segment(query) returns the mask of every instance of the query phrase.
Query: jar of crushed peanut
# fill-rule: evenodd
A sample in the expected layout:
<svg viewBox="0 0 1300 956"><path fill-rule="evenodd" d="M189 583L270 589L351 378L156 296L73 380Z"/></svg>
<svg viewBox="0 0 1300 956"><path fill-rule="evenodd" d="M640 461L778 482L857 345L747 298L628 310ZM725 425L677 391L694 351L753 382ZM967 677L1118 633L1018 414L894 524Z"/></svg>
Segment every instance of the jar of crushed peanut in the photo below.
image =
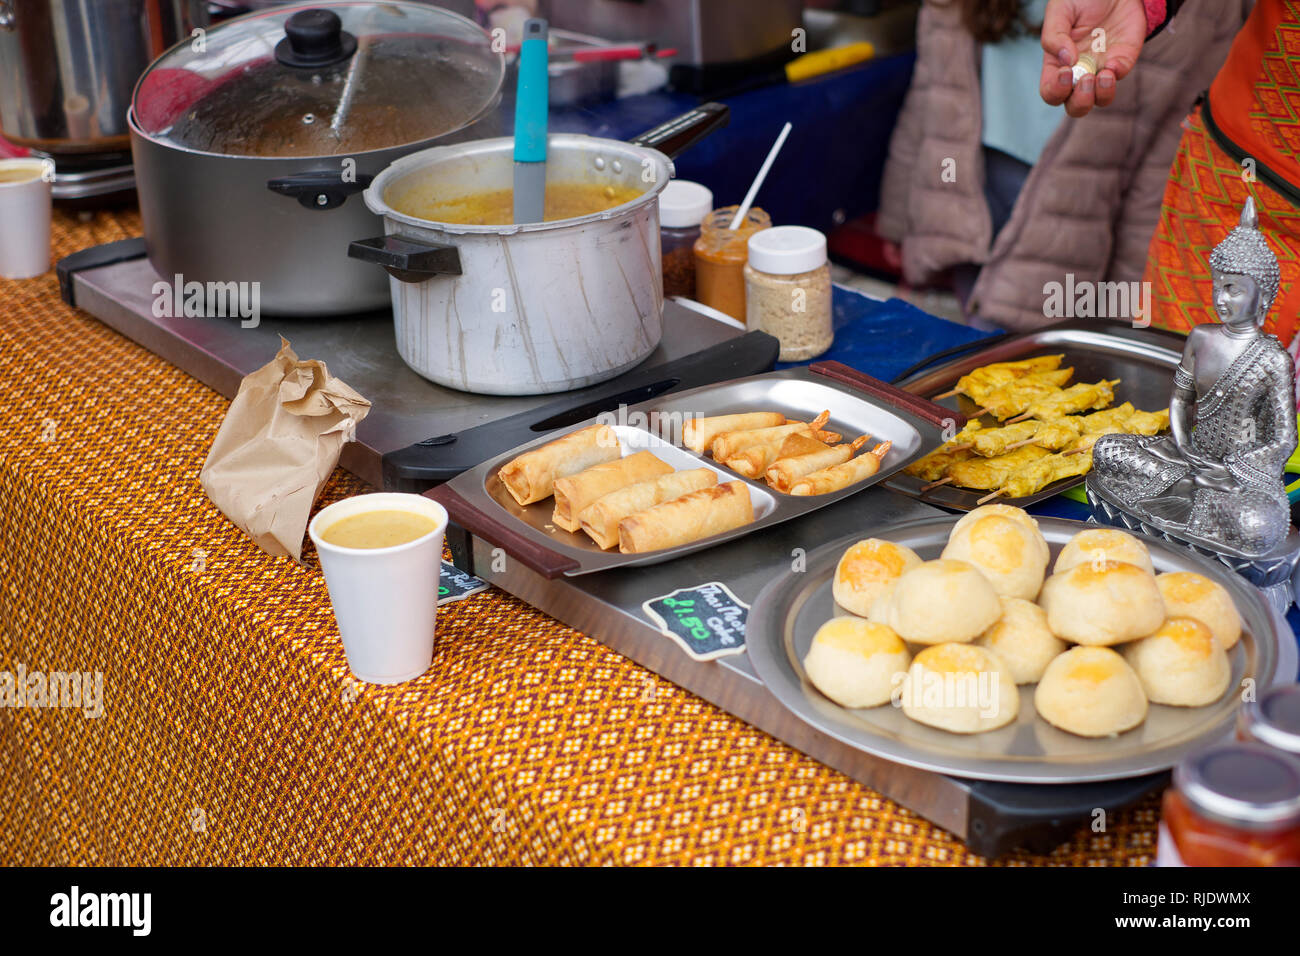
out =
<svg viewBox="0 0 1300 956"><path fill-rule="evenodd" d="M829 349L833 341L830 267L827 258L826 236L816 230L798 226L781 226L753 234L748 243L748 261L744 270L746 292L747 326L773 335L780 340L780 361L803 361L817 356Z"/></svg>

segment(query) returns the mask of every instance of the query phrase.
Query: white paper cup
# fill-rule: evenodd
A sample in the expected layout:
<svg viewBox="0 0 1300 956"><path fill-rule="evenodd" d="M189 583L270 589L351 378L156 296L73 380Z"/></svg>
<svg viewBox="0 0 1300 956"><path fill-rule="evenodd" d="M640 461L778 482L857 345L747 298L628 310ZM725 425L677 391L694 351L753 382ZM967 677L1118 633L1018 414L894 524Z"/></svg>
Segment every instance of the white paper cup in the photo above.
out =
<svg viewBox="0 0 1300 956"><path fill-rule="evenodd" d="M28 279L44 274L50 267L50 235L52 204L51 188L52 164L48 159L20 158L16 159L0 159L0 174L18 172L31 174L26 178L14 181L0 181L0 279Z"/></svg>
<svg viewBox="0 0 1300 956"><path fill-rule="evenodd" d="M416 678L429 669L433 651L436 607L443 541L448 519L445 509L435 501L416 494L380 493L355 496L326 507L309 523L308 533L318 552L349 666L356 678L369 683L396 684ZM340 520L366 511L401 510L425 516L437 522L435 530L409 543L387 548L357 549L340 547L322 540L319 533Z"/></svg>

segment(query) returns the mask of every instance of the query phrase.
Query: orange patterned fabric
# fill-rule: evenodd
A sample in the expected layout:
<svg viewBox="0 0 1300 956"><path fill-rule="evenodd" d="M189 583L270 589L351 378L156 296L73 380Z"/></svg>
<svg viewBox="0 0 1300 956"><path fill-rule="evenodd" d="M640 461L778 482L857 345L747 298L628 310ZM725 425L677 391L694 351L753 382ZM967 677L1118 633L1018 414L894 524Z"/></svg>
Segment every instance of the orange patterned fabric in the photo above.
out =
<svg viewBox="0 0 1300 956"><path fill-rule="evenodd" d="M1300 325L1300 211L1262 181L1243 179L1243 168L1211 139L1198 108L1188 117L1163 198L1160 216L1149 250L1144 280L1152 285L1152 324L1185 333L1194 325L1218 321L1211 305L1210 252L1238 224L1246 196L1254 196L1260 227L1277 256L1281 272L1280 288L1264 329L1276 335L1284 345L1292 342Z"/></svg>
<svg viewBox="0 0 1300 956"><path fill-rule="evenodd" d="M12 864L986 864L949 834L497 590L440 608L434 664L422 678L396 688L352 684L311 545L302 566L263 554L222 517L199 489L198 471L228 404L222 397L58 299L53 273L29 282L0 282L0 669L102 671L103 717L53 709L0 709L0 861ZM1106 833L1086 831L1050 856L1010 855L1011 864L1142 865L1153 858L1158 807L1150 802L1112 817ZM56 255L135 233L136 216L101 214L87 225L56 215ZM340 470L326 487L321 504L368 490Z"/></svg>
<svg viewBox="0 0 1300 956"><path fill-rule="evenodd" d="M1296 166L1296 154L1300 147L1300 3L1295 0L1258 0L1208 92L1214 118L1226 136L1246 153L1300 189L1300 170Z"/></svg>

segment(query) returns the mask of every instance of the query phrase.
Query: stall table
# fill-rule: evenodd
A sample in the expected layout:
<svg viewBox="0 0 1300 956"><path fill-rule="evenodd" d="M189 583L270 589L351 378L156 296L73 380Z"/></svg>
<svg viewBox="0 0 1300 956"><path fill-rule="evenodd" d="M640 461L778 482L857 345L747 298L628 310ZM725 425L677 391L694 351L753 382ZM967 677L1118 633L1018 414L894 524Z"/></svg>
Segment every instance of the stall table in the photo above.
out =
<svg viewBox="0 0 1300 956"><path fill-rule="evenodd" d="M38 280L0 283L0 670L103 672L103 716L34 707L0 709L0 859L14 864L862 864L983 865L989 862L928 822L494 588L440 609L434 664L419 680L391 688L351 680L318 563L309 543L302 564L264 554L218 512L199 487L198 472L229 403L218 394L60 300L52 271ZM1144 865L1154 857L1157 804L1152 800L1113 816L1105 833L1083 831L1048 857L1016 852L996 862L1023 865ZM55 256L140 233L135 213L100 213L89 224L55 213ZM371 489L340 470L330 480L317 507ZM916 359L905 341L897 358Z"/></svg>

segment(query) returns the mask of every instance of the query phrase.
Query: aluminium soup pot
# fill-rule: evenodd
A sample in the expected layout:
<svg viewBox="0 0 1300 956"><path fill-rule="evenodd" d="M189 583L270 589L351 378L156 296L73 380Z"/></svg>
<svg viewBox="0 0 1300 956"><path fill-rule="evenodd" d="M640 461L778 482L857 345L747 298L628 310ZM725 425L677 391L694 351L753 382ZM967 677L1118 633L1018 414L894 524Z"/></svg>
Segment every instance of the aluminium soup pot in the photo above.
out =
<svg viewBox="0 0 1300 956"><path fill-rule="evenodd" d="M149 67L136 86L129 122L148 259L161 276L205 283L257 282L263 312L284 315L344 314L387 308L390 296L382 273L348 257L348 242L379 229L379 222L356 194L395 159L427 146L484 135L494 123L506 66L485 32L470 20L420 2L321 2L280 6L231 20L169 50Z"/></svg>
<svg viewBox="0 0 1300 956"><path fill-rule="evenodd" d="M429 149L398 160L377 176L363 195L367 207L383 217L385 236L353 242L349 254L382 265L389 271L397 349L405 362L423 376L439 384L472 393L502 395L552 393L608 380L644 360L660 344L663 303L658 195L673 176L672 160L657 150L629 143L574 134L548 136L547 183L576 183L637 189L637 196L610 209L573 218L529 224L475 225L434 221L399 211L426 202L474 196L513 188L513 139L500 138Z"/></svg>

